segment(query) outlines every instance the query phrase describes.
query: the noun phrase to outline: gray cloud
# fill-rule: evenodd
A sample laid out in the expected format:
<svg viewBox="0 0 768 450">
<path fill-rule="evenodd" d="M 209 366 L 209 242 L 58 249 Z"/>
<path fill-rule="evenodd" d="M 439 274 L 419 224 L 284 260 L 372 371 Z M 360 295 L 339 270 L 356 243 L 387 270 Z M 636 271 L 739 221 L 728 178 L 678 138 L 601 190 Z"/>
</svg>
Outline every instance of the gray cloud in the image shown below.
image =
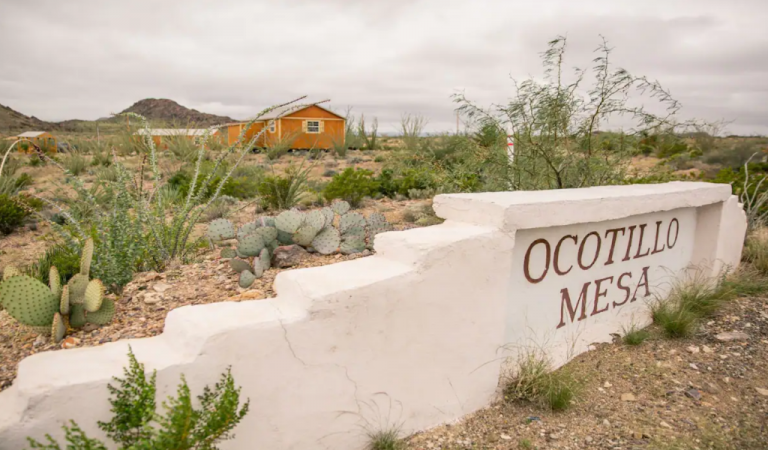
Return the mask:
<svg viewBox="0 0 768 450">
<path fill-rule="evenodd" d="M 333 107 L 378 117 L 383 130 L 393 130 L 403 112 L 416 112 L 430 117 L 430 131 L 449 131 L 455 127 L 454 105 L 449 97 L 460 89 L 481 105 L 504 101 L 513 94 L 510 77 L 541 76 L 539 56 L 547 41 L 562 33 L 569 38 L 568 65 L 587 66 L 602 33 L 615 49 L 611 59 L 633 73 L 660 80 L 683 104 L 685 117 L 734 120 L 730 132 L 768 134 L 768 36 L 762 31 L 768 17 L 768 5 L 762 0 L 732 0 L 725 5 L 719 0 L 652 0 L 641 2 L 606 0 L 544 0 L 537 2 L 502 0 L 384 0 L 370 1 L 340 0 L 275 2 L 182 0 L 114 2 L 75 0 L 6 0 L 0 3 L 0 55 L 0 103 L 49 121 L 73 118 L 95 119 L 120 110 L 144 97 L 164 97 L 203 111 L 245 118 L 270 105 L 307 93 L 312 99 L 331 98 Z"/>
</svg>

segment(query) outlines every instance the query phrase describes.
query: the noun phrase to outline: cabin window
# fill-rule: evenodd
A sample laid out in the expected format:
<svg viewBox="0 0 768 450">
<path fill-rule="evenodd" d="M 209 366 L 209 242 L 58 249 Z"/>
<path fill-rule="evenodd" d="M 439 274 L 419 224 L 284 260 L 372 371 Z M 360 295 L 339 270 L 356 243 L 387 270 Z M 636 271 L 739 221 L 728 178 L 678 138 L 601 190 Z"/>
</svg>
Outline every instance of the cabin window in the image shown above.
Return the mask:
<svg viewBox="0 0 768 450">
<path fill-rule="evenodd" d="M 276 122 L 272 121 L 269 127 L 269 132 L 271 133 L 275 133 L 276 129 Z"/>
<path fill-rule="evenodd" d="M 307 121 L 307 133 L 320 133 L 320 121 Z"/>
</svg>

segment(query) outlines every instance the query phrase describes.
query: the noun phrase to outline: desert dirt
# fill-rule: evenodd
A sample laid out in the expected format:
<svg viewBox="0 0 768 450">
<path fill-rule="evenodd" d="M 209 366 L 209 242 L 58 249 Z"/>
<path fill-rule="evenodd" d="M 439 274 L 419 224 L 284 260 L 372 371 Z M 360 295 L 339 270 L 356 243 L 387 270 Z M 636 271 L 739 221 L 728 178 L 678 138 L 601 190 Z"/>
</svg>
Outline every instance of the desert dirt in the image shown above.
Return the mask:
<svg viewBox="0 0 768 450">
<path fill-rule="evenodd" d="M 594 350 L 580 355 L 565 366 L 582 384 L 575 405 L 563 412 L 555 412 L 535 404 L 511 404 L 500 399 L 489 407 L 471 414 L 455 424 L 439 426 L 406 439 L 406 449 L 419 450 L 608 449 L 700 450 L 709 449 L 755 450 L 768 448 L 768 298 L 741 298 L 730 303 L 700 329 L 692 339 L 666 340 L 652 327 L 652 338 L 635 348 L 619 342 L 597 345 Z M 732 340 L 725 333 L 741 332 L 745 335 Z"/>
</svg>

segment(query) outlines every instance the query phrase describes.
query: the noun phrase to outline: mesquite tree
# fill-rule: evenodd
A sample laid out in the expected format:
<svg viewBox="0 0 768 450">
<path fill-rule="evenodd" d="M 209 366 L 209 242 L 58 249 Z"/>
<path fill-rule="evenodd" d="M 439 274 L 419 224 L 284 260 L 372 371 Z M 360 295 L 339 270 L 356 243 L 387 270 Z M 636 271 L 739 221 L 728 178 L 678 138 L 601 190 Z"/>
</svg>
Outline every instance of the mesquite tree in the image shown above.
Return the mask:
<svg viewBox="0 0 768 450">
<path fill-rule="evenodd" d="M 587 69 L 575 69 L 569 78 L 564 72 L 564 59 L 567 41 L 563 36 L 548 42 L 548 48 L 542 55 L 544 70 L 543 81 L 531 79 L 515 83 L 515 95 L 508 103 L 485 109 L 478 106 L 461 94 L 453 96 L 461 113 L 485 126 L 491 125 L 512 132 L 515 145 L 515 158 L 509 162 L 509 186 L 515 190 L 574 188 L 617 183 L 623 179 L 630 155 L 629 146 L 625 137 L 643 133 L 671 133 L 681 125 L 673 120 L 681 105 L 657 82 L 633 75 L 621 68 L 614 68 L 610 62 L 611 49 L 604 38 L 596 50 L 597 56 L 592 60 L 591 77 Z M 620 131 L 616 144 L 606 145 L 596 136 L 596 132 L 605 130 L 611 120 L 631 123 L 630 129 Z M 660 115 L 649 112 L 642 104 L 634 106 L 633 95 L 650 100 L 660 105 L 665 112 Z"/>
</svg>

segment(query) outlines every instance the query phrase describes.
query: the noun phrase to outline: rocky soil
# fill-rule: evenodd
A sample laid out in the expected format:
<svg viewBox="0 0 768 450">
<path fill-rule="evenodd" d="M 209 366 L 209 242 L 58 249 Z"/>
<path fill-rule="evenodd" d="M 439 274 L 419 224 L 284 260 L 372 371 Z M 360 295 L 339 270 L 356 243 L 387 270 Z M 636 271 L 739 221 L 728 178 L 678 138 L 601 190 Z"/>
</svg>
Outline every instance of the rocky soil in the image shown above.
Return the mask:
<svg viewBox="0 0 768 450">
<path fill-rule="evenodd" d="M 729 304 L 691 339 L 667 341 L 654 329 L 652 338 L 635 348 L 619 343 L 599 345 L 595 350 L 579 356 L 567 365 L 582 385 L 577 403 L 566 412 L 555 413 L 533 404 L 510 404 L 500 401 L 467 417 L 455 424 L 442 426 L 410 437 L 405 448 L 412 450 L 439 449 L 443 450 L 582 449 L 650 449 L 669 450 L 722 449 L 755 450 L 768 448 L 768 299 L 739 299 Z"/>
</svg>

